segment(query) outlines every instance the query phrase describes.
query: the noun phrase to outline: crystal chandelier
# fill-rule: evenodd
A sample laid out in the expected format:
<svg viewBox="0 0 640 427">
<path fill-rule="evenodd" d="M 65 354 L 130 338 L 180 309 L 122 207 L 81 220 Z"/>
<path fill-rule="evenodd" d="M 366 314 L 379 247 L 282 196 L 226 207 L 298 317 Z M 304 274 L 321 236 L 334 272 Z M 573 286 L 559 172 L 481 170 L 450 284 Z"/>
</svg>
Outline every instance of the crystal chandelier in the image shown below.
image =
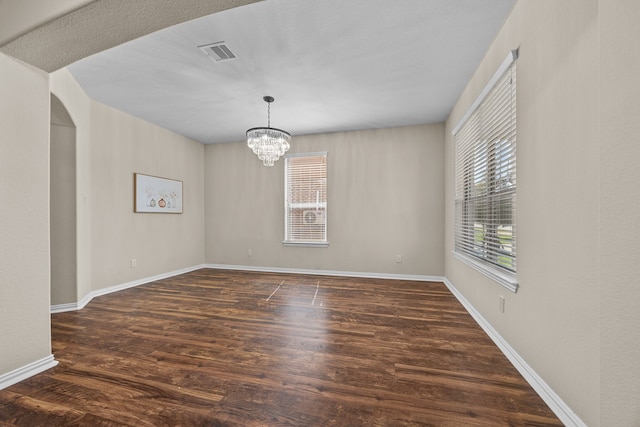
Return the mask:
<svg viewBox="0 0 640 427">
<path fill-rule="evenodd" d="M 286 131 L 270 127 L 270 105 L 275 99 L 270 96 L 264 96 L 263 99 L 268 105 L 268 127 L 257 127 L 249 129 L 246 133 L 247 137 L 247 144 L 263 163 L 266 166 L 273 166 L 275 161 L 285 154 L 290 147 L 289 143 L 291 135 Z"/>
</svg>

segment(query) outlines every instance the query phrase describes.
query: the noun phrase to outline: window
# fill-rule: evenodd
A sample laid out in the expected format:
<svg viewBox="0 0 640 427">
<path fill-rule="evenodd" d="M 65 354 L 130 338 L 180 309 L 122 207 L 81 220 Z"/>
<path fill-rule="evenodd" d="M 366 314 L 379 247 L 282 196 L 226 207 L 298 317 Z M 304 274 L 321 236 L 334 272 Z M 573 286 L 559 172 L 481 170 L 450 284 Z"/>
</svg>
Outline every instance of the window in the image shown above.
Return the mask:
<svg viewBox="0 0 640 427">
<path fill-rule="evenodd" d="M 284 245 L 321 246 L 327 246 L 327 153 L 310 153 L 304 154 L 289 155 L 285 157 L 285 234 Z"/>
<path fill-rule="evenodd" d="M 455 138 L 455 212 L 454 249 L 459 258 L 511 289 L 517 291 L 517 283 L 515 279 L 516 265 L 516 224 L 515 220 L 516 196 L 516 65 L 517 51 L 513 51 L 452 133 Z"/>
</svg>

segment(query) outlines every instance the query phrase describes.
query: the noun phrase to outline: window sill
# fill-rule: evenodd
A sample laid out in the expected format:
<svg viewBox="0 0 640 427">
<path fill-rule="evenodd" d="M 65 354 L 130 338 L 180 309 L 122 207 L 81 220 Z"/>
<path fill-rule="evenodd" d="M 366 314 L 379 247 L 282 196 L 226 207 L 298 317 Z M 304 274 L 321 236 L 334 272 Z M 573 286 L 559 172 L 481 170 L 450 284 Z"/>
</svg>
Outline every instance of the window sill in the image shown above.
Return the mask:
<svg viewBox="0 0 640 427">
<path fill-rule="evenodd" d="M 296 242 L 284 241 L 282 242 L 283 246 L 298 247 L 327 247 L 329 246 L 329 242 Z"/>
<path fill-rule="evenodd" d="M 458 253 L 454 251 L 453 254 L 456 259 L 473 268 L 516 294 L 519 284 L 515 276 L 510 275 L 495 268 L 486 265 L 468 256 Z"/>
</svg>

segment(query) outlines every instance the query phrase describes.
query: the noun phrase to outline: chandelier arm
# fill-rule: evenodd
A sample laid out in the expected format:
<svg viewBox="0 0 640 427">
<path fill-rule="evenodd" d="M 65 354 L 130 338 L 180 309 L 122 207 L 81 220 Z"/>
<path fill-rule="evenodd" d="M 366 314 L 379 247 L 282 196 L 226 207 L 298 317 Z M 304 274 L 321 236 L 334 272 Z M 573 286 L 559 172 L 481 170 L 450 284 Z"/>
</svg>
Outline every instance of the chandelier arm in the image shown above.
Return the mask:
<svg viewBox="0 0 640 427">
<path fill-rule="evenodd" d="M 291 137 L 290 133 L 284 130 L 276 128 L 270 127 L 256 127 L 249 129 L 246 131 L 247 137 L 251 131 L 262 130 L 267 131 L 267 130 L 271 131 L 275 131 L 279 133 L 283 134 L 289 137 Z"/>
</svg>

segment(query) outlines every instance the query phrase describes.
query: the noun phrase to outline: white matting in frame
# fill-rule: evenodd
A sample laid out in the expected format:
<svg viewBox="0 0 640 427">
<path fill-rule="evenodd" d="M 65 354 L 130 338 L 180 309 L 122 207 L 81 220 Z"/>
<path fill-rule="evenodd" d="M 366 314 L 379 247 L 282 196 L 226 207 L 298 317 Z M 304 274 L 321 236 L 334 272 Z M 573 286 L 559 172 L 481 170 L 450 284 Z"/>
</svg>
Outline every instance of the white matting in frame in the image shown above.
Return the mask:
<svg viewBox="0 0 640 427">
<path fill-rule="evenodd" d="M 169 213 L 183 213 L 183 183 L 182 181 L 135 173 L 134 174 L 134 212 Z"/>
</svg>

